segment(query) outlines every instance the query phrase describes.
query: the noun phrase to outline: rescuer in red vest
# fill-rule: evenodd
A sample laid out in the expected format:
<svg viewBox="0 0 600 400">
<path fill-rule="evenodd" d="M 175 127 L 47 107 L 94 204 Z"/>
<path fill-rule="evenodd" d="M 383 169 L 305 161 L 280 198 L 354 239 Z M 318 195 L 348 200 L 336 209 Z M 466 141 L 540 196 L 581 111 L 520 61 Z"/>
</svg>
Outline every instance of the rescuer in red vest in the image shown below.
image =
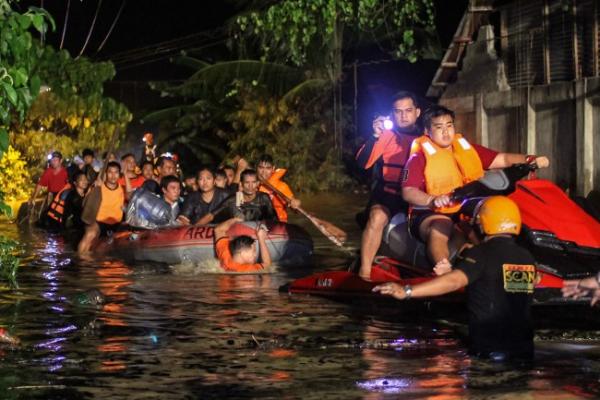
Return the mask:
<svg viewBox="0 0 600 400">
<path fill-rule="evenodd" d="M 357 164 L 364 169 L 375 168 L 375 183 L 370 196 L 368 208 L 369 212 L 368 221 L 362 235 L 361 244 L 361 264 L 359 274 L 363 279 L 370 280 L 372 262 L 381 243 L 384 228 L 390 220 L 392 216 L 400 212 L 407 212 L 408 206 L 401 196 L 401 176 L 403 168 L 409 156 L 410 145 L 413 139 L 422 133 L 417 124 L 421 111 L 418 104 L 416 95 L 410 92 L 403 91 L 396 94 L 392 100 L 392 113 L 394 126 L 390 129 L 384 128 L 384 121 L 378 118 L 373 123 L 373 134 L 359 150 L 356 156 Z"/>
</svg>

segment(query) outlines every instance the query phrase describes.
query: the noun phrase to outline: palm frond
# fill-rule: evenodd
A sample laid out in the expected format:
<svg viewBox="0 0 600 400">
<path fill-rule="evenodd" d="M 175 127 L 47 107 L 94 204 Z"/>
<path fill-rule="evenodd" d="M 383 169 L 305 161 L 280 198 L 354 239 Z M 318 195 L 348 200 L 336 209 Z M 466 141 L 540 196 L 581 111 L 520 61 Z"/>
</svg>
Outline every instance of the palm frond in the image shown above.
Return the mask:
<svg viewBox="0 0 600 400">
<path fill-rule="evenodd" d="M 197 58 L 183 55 L 171 58 L 171 62 L 177 65 L 184 66 L 197 71 L 207 67 L 211 65 L 210 63 L 204 61 Z"/>
</svg>

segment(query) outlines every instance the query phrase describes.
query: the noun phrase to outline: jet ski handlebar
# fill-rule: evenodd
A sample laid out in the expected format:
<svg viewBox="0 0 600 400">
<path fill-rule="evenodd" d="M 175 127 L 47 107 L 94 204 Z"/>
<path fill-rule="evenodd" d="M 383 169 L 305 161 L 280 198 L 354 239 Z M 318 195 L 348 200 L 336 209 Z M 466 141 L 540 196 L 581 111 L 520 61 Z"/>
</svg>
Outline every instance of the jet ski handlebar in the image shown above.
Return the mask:
<svg viewBox="0 0 600 400">
<path fill-rule="evenodd" d="M 481 179 L 469 183 L 455 190 L 450 196 L 452 203 L 459 203 L 474 198 L 479 198 L 497 195 L 506 195 L 514 192 L 517 182 L 521 179 L 536 171 L 539 168 L 535 162 L 527 163 L 515 164 L 504 169 L 487 171 L 485 175 Z"/>
</svg>

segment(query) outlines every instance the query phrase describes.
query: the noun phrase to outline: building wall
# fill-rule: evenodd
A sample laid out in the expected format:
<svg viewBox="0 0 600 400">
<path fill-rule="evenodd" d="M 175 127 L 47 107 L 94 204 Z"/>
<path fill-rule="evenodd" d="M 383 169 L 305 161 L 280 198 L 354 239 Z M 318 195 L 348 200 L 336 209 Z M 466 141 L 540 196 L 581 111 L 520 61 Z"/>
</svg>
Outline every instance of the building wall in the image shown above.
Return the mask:
<svg viewBox="0 0 600 400">
<path fill-rule="evenodd" d="M 592 189 L 600 189 L 600 78 L 590 78 L 575 82 L 565 82 L 522 89 L 495 92 L 476 93 L 472 96 L 442 97 L 439 102 L 457 113 L 457 128 L 469 139 L 499 151 L 529 154 L 547 155 L 552 163 L 549 168 L 538 172 L 541 178 L 549 179 L 572 192 L 585 195 Z"/>
</svg>

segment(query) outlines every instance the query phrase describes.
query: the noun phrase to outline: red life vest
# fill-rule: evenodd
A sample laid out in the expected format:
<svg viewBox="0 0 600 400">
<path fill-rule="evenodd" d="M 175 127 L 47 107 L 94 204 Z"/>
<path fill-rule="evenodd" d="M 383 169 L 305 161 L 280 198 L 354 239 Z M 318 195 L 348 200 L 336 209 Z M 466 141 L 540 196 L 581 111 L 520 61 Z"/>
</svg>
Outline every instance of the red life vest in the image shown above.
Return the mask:
<svg viewBox="0 0 600 400">
<path fill-rule="evenodd" d="M 58 222 L 58 223 L 62 223 L 62 219 L 64 214 L 64 208 L 66 199 L 72 188 L 71 184 L 67 184 L 61 191 L 56 194 L 49 208 L 47 215 L 52 219 Z"/>
<path fill-rule="evenodd" d="M 381 135 L 374 146 L 364 169 L 370 168 L 377 163 L 381 167 L 377 172 L 379 176 L 377 178 L 379 186 L 386 192 L 392 194 L 400 194 L 401 190 L 401 182 L 402 172 L 409 155 L 410 144 L 414 137 L 408 134 L 400 133 L 396 133 L 392 131 L 386 130 Z"/>
</svg>

